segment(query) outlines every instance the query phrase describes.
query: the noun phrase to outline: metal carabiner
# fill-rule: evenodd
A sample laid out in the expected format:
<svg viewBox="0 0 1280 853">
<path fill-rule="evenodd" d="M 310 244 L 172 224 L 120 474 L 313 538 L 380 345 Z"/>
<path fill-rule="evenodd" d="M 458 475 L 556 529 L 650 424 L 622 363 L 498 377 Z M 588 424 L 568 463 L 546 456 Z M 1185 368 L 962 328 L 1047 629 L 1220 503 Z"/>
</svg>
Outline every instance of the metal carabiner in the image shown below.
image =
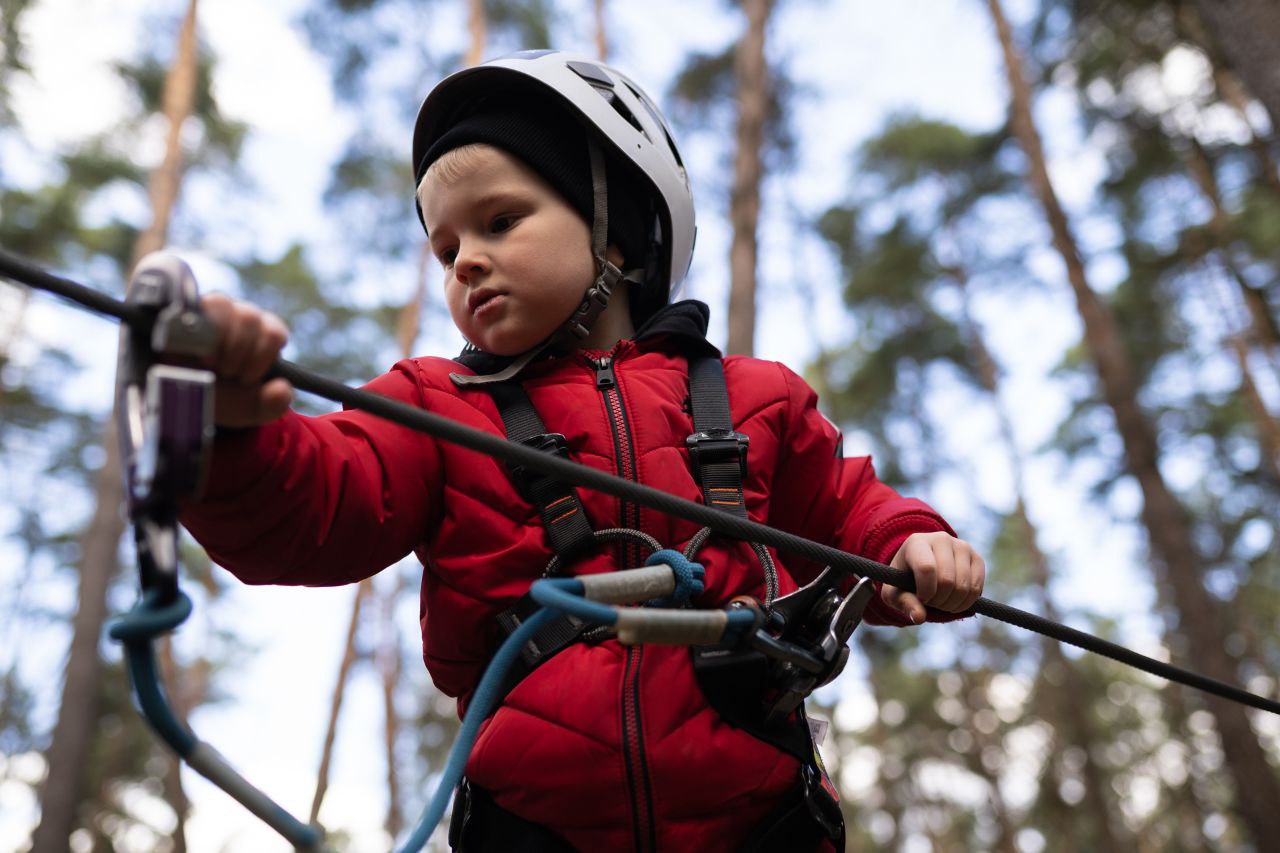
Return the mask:
<svg viewBox="0 0 1280 853">
<path fill-rule="evenodd" d="M 216 331 L 200 309 L 198 291 L 192 271 L 186 263 L 172 254 L 157 252 L 140 259 L 126 291 L 126 302 L 143 309 L 153 320 L 148 328 L 121 327 L 116 387 L 118 432 L 130 519 L 134 528 L 143 591 L 156 590 L 165 605 L 177 597 L 177 508 L 179 499 L 198 495 L 204 486 L 213 435 L 214 373 L 196 366 L 198 359 L 212 354 L 216 345 Z"/>
<path fill-rule="evenodd" d="M 832 681 L 843 671 L 849 656 L 848 642 L 874 592 L 874 586 L 870 579 L 863 578 L 848 592 L 842 594 L 838 585 L 842 577 L 828 567 L 812 582 L 775 602 L 770 614 L 770 623 L 753 638 L 753 645 L 772 660 L 771 671 L 772 694 L 769 698 L 767 718 L 773 721 L 788 716 L 817 688 Z"/>
<path fill-rule="evenodd" d="M 109 634 L 124 645 L 126 660 L 140 710 L 156 732 L 183 760 L 286 838 L 298 851 L 324 851 L 324 830 L 296 819 L 241 776 L 212 747 L 200 740 L 176 714 L 163 689 L 155 659 L 154 639 L 177 628 L 191 612 L 191 600 L 178 589 L 178 504 L 181 499 L 200 495 L 205 480 L 213 438 L 214 373 L 198 367 L 198 359 L 213 354 L 217 333 L 200 308 L 194 275 L 185 262 L 170 254 L 154 253 L 140 260 L 126 292 L 126 302 L 140 309 L 151 323 L 122 326 L 117 379 L 117 419 L 130 518 L 134 526 L 143 595 L 132 610 L 112 624 Z"/>
</svg>

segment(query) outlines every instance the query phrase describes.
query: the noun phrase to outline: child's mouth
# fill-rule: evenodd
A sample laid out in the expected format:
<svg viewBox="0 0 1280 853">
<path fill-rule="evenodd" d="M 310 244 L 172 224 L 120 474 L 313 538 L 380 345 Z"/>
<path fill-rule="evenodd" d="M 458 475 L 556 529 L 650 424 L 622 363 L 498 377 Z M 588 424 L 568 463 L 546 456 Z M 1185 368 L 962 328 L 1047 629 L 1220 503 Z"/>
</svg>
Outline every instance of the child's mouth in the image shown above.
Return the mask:
<svg viewBox="0 0 1280 853">
<path fill-rule="evenodd" d="M 506 300 L 506 295 L 500 292 L 493 292 L 482 296 L 474 302 L 471 309 L 472 315 L 477 317 L 492 310 L 502 304 Z"/>
</svg>

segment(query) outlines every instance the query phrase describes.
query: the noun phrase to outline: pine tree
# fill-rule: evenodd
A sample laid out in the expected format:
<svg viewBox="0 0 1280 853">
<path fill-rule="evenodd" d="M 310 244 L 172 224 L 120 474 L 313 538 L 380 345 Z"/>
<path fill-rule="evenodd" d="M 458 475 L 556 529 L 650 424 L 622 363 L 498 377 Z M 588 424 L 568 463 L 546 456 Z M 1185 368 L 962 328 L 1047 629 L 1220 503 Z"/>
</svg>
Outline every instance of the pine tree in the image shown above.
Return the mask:
<svg viewBox="0 0 1280 853">
<path fill-rule="evenodd" d="M 1028 162 L 1028 181 L 1050 225 L 1053 243 L 1063 261 L 1085 328 L 1085 342 L 1098 373 L 1099 382 L 1124 442 L 1127 465 L 1143 493 L 1142 518 L 1150 537 L 1154 561 L 1172 593 L 1172 600 L 1189 643 L 1187 658 L 1199 670 L 1227 683 L 1237 681 L 1235 663 L 1224 649 L 1225 633 L 1218 621 L 1219 612 L 1202 584 L 1189 516 L 1168 485 L 1159 467 L 1160 452 L 1156 432 L 1137 402 L 1135 374 L 1112 313 L 1090 285 L 1079 246 L 1049 177 L 1041 142 L 1031 114 L 1031 93 L 1024 78 L 1023 62 L 998 0 L 987 0 L 1005 60 L 1011 96 L 1011 126 Z M 1256 842 L 1280 834 L 1280 817 L 1270 804 L 1280 801 L 1280 788 L 1241 706 L 1213 697 L 1206 697 L 1224 743 L 1227 764 L 1237 787 L 1238 807 Z"/>
<path fill-rule="evenodd" d="M 726 353 L 751 355 L 754 350 L 756 315 L 756 285 L 758 249 L 757 230 L 760 217 L 760 196 L 763 177 L 763 146 L 769 96 L 768 65 L 766 61 L 766 35 L 774 0 L 748 0 L 744 4 L 747 28 L 735 51 L 734 70 L 737 112 L 734 166 L 729 210 L 733 233 L 730 251 L 730 289 Z"/>
<path fill-rule="evenodd" d="M 41 820 L 33 835 L 33 850 L 37 853 L 65 851 L 75 822 L 97 708 L 96 698 L 100 675 L 99 642 L 106 615 L 106 592 L 118 569 L 118 546 L 125 524 L 120 503 L 123 487 L 115 419 L 110 418 L 103 441 L 107 456 L 95 482 L 95 512 L 81 541 L 79 604 L 73 624 L 73 635 L 57 722 L 47 754 L 49 768 L 41 794 Z M 139 234 L 133 246 L 129 269 L 144 255 L 164 245 L 181 182 L 183 154 L 180 141 L 181 126 L 193 110 L 197 80 L 195 1 L 191 1 L 183 22 L 176 56 L 165 80 L 161 108 L 169 129 L 163 160 L 151 173 L 149 188 L 152 222 Z"/>
</svg>

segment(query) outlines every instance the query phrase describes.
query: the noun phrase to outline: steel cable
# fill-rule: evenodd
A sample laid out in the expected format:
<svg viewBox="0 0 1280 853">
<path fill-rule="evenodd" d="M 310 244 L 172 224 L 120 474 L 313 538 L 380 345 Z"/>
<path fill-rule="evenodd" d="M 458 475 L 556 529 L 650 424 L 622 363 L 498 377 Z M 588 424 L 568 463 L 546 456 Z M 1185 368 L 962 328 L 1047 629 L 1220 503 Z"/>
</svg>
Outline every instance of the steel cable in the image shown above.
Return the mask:
<svg viewBox="0 0 1280 853">
<path fill-rule="evenodd" d="M 761 543 L 853 575 L 864 576 L 914 593 L 914 579 L 909 571 L 901 570 L 625 479 L 486 433 L 405 403 L 345 385 L 282 359 L 274 365 L 268 376 L 286 378 L 294 387 L 503 461 L 525 466 L 571 485 L 592 489 L 711 528 L 717 533 L 740 540 Z M 1139 653 L 1115 643 L 1022 610 L 981 597 L 973 606 L 973 612 L 1067 643 L 1168 680 L 1280 716 L 1280 703 L 1221 681 Z M 131 306 L 81 284 L 51 274 L 22 259 L 0 250 L 0 275 L 41 290 L 52 292 L 81 306 L 143 329 L 150 320 Z"/>
</svg>

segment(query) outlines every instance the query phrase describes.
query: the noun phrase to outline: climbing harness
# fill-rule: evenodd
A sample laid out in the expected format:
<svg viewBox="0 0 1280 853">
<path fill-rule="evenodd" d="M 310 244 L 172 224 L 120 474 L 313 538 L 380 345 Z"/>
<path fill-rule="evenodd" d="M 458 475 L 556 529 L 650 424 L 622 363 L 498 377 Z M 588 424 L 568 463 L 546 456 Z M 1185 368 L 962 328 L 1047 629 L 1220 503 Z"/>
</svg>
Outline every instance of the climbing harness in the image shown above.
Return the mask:
<svg viewBox="0 0 1280 853">
<path fill-rule="evenodd" d="M 685 554 L 657 551 L 646 568 L 572 578 L 550 577 L 535 581 L 529 595 L 541 608 L 522 620 L 495 655 L 477 687 L 440 784 L 418 826 L 399 850 L 420 850 L 443 814 L 480 724 L 499 697 L 508 667 L 526 642 L 560 613 L 613 630 L 622 643 L 664 642 L 697 647 L 695 667 L 701 682 L 718 680 L 736 690 L 742 673 L 753 673 L 770 702 L 757 706 L 765 730 L 801 707 L 798 697 L 835 676 L 847 657 L 846 641 L 859 620 L 871 578 L 913 592 L 911 574 L 775 529 L 714 506 L 697 503 L 569 461 L 559 454 L 477 431 L 430 412 L 337 383 L 281 359 L 270 372 L 299 388 L 485 454 L 566 485 L 586 487 L 703 525 L 720 535 L 775 548 L 829 567 L 812 584 L 765 606 L 739 600 L 722 610 L 621 606 L 677 595 L 677 566 L 688 595 L 696 588 L 697 570 Z M 0 275 L 121 321 L 121 417 L 130 513 L 138 543 L 142 592 L 138 605 L 110 630 L 123 643 L 140 708 L 160 736 L 191 765 L 302 850 L 322 850 L 321 830 L 297 821 L 240 776 L 173 713 L 161 688 L 152 648 L 154 638 L 173 629 L 189 615 L 192 603 L 178 588 L 175 501 L 198 490 L 211 432 L 211 375 L 190 365 L 209 345 L 208 331 L 196 308 L 194 281 L 182 263 L 156 255 L 142 261 L 122 302 L 0 251 Z M 1166 679 L 1278 715 L 1280 703 L 1012 607 L 980 597 L 972 610 L 1105 656 Z M 725 466 L 739 440 L 710 427 L 697 455 Z M 846 593 L 838 582 L 852 574 L 864 579 Z M 806 787 L 822 786 L 801 760 Z"/>
<path fill-rule="evenodd" d="M 778 601 L 778 570 L 766 547 L 751 543 L 766 582 L 763 601 L 741 596 L 729 608 L 750 611 L 756 619 L 750 642 L 688 643 L 697 682 L 711 705 L 731 724 L 793 756 L 801 764 L 803 809 L 795 808 L 785 827 L 792 837 L 828 838 L 844 849 L 844 827 L 836 790 L 825 772 L 802 707 L 805 697 L 840 674 L 849 656 L 847 643 L 874 591 L 871 582 L 863 578 L 846 596 L 839 591 L 841 577 L 828 569 L 806 586 Z M 519 494 L 536 507 L 554 553 L 542 577 L 559 577 L 565 566 L 596 545 L 619 542 L 649 550 L 649 563 L 663 559 L 677 576 L 676 593 L 648 605 L 687 607 L 693 594 L 701 593 L 701 577 L 694 581 L 689 567 L 713 532 L 706 526 L 691 538 L 682 553 L 660 551 L 660 543 L 639 530 L 620 527 L 593 532 L 575 488 L 517 465 L 509 468 Z M 702 491 L 705 505 L 746 519 L 743 485 L 747 472 L 749 439 L 734 430 L 722 360 L 717 353 L 688 355 L 689 403 L 694 432 L 685 439 L 693 474 Z M 610 633 L 569 611 L 561 611 L 524 642 L 498 693 L 503 698 L 536 668 L 577 642 L 601 639 Z M 567 460 L 568 450 L 564 435 L 549 433 L 518 379 L 484 385 L 497 407 L 509 440 Z M 507 820 L 503 812 L 462 778 L 450 830 L 461 834 L 470 821 L 481 819 L 474 808 L 487 809 L 486 819 Z M 531 591 L 496 617 L 503 638 L 510 637 L 543 606 Z M 593 360 L 597 388 L 609 398 L 619 393 L 610 355 Z M 635 564 L 634 548 L 622 547 L 620 565 Z"/>
</svg>

